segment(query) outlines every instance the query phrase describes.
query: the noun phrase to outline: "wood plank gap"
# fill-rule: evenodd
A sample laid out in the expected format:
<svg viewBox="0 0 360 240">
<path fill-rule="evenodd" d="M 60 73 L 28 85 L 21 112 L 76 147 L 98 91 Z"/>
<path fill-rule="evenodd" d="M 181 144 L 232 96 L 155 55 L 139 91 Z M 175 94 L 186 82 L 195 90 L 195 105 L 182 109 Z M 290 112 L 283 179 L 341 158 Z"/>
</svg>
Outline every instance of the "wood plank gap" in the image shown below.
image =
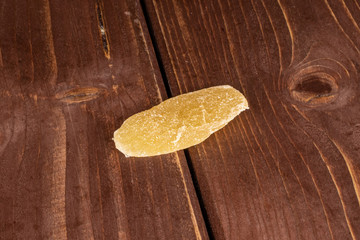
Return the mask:
<svg viewBox="0 0 360 240">
<path fill-rule="evenodd" d="M 197 178 L 192 162 L 192 160 L 188 149 L 184 149 L 184 152 L 187 163 L 196 194 L 200 207 L 201 211 L 205 224 L 208 234 L 210 240 L 214 240 L 215 239 L 211 225 L 208 215 L 203 199 L 201 192 L 201 191 Z"/>
<path fill-rule="evenodd" d="M 151 20 L 148 13 L 145 1 L 143 0 L 139 0 L 143 13 L 146 23 L 154 50 L 160 71 L 163 81 L 166 91 L 168 98 L 170 98 L 173 96 L 166 73 L 161 55 L 159 49 L 154 33 L 152 25 Z"/>
<path fill-rule="evenodd" d="M 143 13 L 147 26 L 156 57 L 163 81 L 166 91 L 168 98 L 170 98 L 173 96 L 166 73 L 161 55 L 159 49 L 154 33 L 151 20 L 148 13 L 145 1 L 143 0 L 139 0 L 140 2 Z M 189 152 L 186 148 L 184 152 L 188 167 L 199 204 L 209 238 L 211 240 L 215 239 L 208 215 L 205 206 L 202 196 L 200 188 L 192 162 Z"/>
</svg>

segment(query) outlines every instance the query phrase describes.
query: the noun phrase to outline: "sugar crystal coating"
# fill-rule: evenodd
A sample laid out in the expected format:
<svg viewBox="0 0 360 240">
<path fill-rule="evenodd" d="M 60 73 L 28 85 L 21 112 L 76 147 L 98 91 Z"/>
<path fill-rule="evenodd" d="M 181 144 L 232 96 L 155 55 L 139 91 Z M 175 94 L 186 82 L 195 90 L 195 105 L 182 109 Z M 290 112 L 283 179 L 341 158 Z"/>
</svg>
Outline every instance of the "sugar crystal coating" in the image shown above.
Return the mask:
<svg viewBox="0 0 360 240">
<path fill-rule="evenodd" d="M 142 157 L 160 155 L 191 147 L 202 142 L 206 139 L 213 133 L 223 127 L 230 121 L 243 111 L 248 109 L 248 104 L 245 98 L 239 91 L 232 87 L 227 85 L 208 88 L 184 94 L 168 99 L 156 106 L 150 109 L 136 114 L 128 118 L 119 129 L 114 132 L 115 147 L 127 156 Z"/>
</svg>

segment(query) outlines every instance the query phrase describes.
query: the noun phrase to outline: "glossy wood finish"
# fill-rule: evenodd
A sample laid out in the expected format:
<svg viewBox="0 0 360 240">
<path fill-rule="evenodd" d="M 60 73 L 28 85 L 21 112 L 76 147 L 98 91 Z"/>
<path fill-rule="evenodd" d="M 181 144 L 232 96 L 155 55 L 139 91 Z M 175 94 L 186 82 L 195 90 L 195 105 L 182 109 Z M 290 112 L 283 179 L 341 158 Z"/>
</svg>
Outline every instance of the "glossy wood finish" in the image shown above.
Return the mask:
<svg viewBox="0 0 360 240">
<path fill-rule="evenodd" d="M 210 231 L 216 239 L 360 239 L 360 96 L 359 92 L 360 54 L 360 3 L 356 0 L 291 1 L 287 0 L 270 1 L 254 0 L 249 1 L 227 0 L 201 1 L 175 0 L 146 0 L 146 6 L 167 79 L 173 95 L 221 84 L 230 84 L 243 92 L 249 101 L 250 109 L 200 145 L 189 149 L 189 154 L 199 186 L 199 190 L 209 219 Z"/>
<path fill-rule="evenodd" d="M 138 1 L 93 0 L 83 1 L 49 1 L 45 0 L 23 1 L 1 0 L 0 5 L 0 225 L 0 239 L 204 239 L 208 238 L 183 152 L 152 158 L 127 158 L 115 149 L 112 139 L 113 132 L 130 115 L 159 103 L 166 95 L 140 5 Z"/>
</svg>

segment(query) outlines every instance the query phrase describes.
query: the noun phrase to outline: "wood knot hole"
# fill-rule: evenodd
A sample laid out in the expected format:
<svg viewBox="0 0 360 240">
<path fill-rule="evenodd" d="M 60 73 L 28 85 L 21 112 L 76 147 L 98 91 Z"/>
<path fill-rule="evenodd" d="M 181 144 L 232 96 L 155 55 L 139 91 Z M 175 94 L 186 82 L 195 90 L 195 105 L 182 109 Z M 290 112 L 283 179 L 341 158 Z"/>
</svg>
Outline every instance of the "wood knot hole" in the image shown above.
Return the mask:
<svg viewBox="0 0 360 240">
<path fill-rule="evenodd" d="M 303 76 L 297 76 L 297 79 L 294 79 L 290 87 L 291 95 L 295 100 L 299 101 L 308 105 L 320 105 L 328 103 L 334 100 L 337 95 L 338 91 L 338 87 L 335 79 L 330 74 L 318 72 L 316 73 L 307 74 Z"/>
<path fill-rule="evenodd" d="M 324 95 L 328 94 L 332 91 L 332 87 L 328 82 L 316 77 L 312 77 L 310 78 L 305 80 L 301 82 L 296 85 L 294 91 L 303 92 L 303 93 L 319 95 Z"/>
</svg>

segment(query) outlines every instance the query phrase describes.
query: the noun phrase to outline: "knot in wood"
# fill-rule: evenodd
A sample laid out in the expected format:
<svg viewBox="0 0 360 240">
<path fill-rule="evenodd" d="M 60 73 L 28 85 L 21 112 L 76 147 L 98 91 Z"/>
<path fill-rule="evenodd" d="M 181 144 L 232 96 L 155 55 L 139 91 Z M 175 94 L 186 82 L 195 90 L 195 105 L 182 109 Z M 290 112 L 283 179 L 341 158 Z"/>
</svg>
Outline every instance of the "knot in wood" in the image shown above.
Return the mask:
<svg viewBox="0 0 360 240">
<path fill-rule="evenodd" d="M 56 99 L 60 100 L 60 101 L 68 103 L 68 104 L 85 102 L 93 100 L 97 98 L 104 93 L 104 89 L 92 87 L 86 87 L 82 88 L 76 88 L 68 90 L 67 91 L 56 94 Z"/>
<path fill-rule="evenodd" d="M 333 105 L 339 98 L 340 92 L 340 86 L 347 82 L 347 76 L 340 71 L 338 71 L 339 69 L 333 66 L 328 66 L 320 64 L 309 65 L 305 64 L 292 71 L 287 77 L 288 87 L 291 99 L 295 100 L 299 104 L 304 106 L 314 108 L 312 107 L 328 106 Z"/>
</svg>

